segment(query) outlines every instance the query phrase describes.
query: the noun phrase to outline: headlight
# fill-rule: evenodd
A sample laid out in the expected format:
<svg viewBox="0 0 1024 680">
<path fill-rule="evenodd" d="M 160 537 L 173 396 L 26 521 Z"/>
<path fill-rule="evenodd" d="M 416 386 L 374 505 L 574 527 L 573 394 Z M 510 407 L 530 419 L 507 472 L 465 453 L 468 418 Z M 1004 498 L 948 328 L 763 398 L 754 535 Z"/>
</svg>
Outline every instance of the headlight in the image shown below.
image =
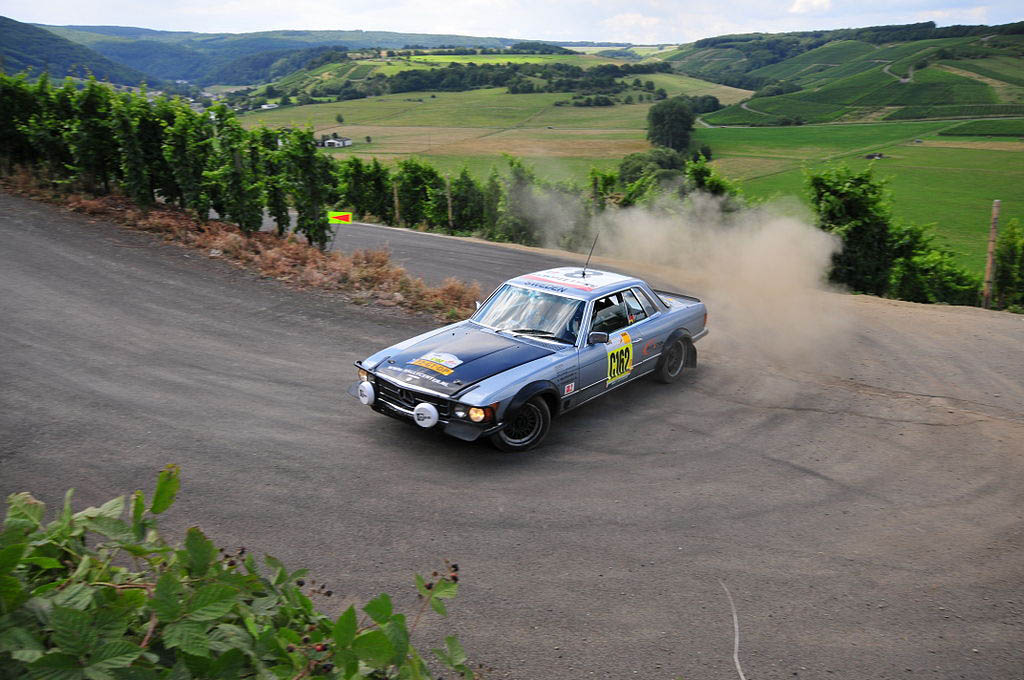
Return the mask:
<svg viewBox="0 0 1024 680">
<path fill-rule="evenodd" d="M 369 373 L 364 369 L 360 368 L 358 371 L 359 380 L 362 382 L 365 381 L 369 381 Z"/>
<path fill-rule="evenodd" d="M 494 417 L 498 403 L 481 407 L 471 406 L 464 404 L 455 404 L 453 410 L 453 415 L 459 419 L 468 420 L 475 423 L 482 423 L 492 421 Z"/>
</svg>

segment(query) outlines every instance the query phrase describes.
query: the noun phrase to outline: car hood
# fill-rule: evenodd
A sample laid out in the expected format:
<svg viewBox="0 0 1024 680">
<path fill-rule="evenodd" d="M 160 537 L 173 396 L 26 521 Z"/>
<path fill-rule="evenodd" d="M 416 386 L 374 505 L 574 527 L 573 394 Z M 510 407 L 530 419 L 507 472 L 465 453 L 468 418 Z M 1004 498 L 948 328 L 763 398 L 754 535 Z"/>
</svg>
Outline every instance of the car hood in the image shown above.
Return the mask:
<svg viewBox="0 0 1024 680">
<path fill-rule="evenodd" d="M 552 354 L 554 350 L 527 343 L 490 331 L 470 326 L 459 326 L 425 339 L 388 357 L 378 365 L 377 372 L 384 376 L 396 379 L 413 386 L 418 386 L 451 396 L 473 384 L 501 372 Z"/>
</svg>

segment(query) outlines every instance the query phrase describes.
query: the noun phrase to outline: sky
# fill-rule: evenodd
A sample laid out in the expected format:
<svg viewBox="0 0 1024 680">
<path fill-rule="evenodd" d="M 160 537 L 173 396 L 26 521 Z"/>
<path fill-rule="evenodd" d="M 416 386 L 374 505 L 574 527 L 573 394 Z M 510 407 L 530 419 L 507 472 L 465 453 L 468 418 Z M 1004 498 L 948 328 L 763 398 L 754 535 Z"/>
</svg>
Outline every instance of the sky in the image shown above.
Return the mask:
<svg viewBox="0 0 1024 680">
<path fill-rule="evenodd" d="M 359 3 L 315 0 L 166 0 L 162 2 L 121 0 L 94 1 L 70 0 L 0 0 L 0 15 L 23 22 L 56 25 L 110 25 L 197 32 L 249 32 L 286 29 L 369 30 L 566 41 L 599 41 L 657 44 L 683 43 L 717 35 L 748 32 L 776 32 L 913 23 L 932 20 L 938 25 L 1010 23 L 1024 19 L 1024 5 L 1018 0 L 989 0 L 981 3 L 964 0 L 726 0 L 726 5 L 700 0 L 387 0 Z"/>
</svg>

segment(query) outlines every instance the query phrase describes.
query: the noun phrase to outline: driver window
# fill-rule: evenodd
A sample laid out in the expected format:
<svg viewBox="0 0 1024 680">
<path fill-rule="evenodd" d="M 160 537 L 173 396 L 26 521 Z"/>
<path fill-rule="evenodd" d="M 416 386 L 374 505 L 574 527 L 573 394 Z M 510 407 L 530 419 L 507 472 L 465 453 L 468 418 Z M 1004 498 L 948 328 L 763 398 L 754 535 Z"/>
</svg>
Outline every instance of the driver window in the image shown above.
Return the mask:
<svg viewBox="0 0 1024 680">
<path fill-rule="evenodd" d="M 629 325 L 628 314 L 620 292 L 599 299 L 595 302 L 593 314 L 591 321 L 591 331 L 611 333 Z"/>
</svg>

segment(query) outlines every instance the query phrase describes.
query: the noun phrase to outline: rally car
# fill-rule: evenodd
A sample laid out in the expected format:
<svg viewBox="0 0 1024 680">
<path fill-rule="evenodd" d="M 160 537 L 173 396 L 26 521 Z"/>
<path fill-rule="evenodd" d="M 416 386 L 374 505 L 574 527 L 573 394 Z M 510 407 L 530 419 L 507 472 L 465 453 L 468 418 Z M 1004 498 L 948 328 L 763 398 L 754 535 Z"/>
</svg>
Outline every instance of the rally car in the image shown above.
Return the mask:
<svg viewBox="0 0 1024 680">
<path fill-rule="evenodd" d="M 503 283 L 484 301 L 470 319 L 433 330 L 380 351 L 356 363 L 359 379 L 348 391 L 362 403 L 383 414 L 412 421 L 424 428 L 441 428 L 447 434 L 468 441 L 486 437 L 501 451 L 524 451 L 541 444 L 548 432 L 552 418 L 649 373 L 665 384 L 673 382 L 698 360 L 694 343 L 707 334 L 707 308 L 698 298 L 655 290 L 638 278 L 578 267 L 563 267 L 522 275 Z"/>
</svg>

